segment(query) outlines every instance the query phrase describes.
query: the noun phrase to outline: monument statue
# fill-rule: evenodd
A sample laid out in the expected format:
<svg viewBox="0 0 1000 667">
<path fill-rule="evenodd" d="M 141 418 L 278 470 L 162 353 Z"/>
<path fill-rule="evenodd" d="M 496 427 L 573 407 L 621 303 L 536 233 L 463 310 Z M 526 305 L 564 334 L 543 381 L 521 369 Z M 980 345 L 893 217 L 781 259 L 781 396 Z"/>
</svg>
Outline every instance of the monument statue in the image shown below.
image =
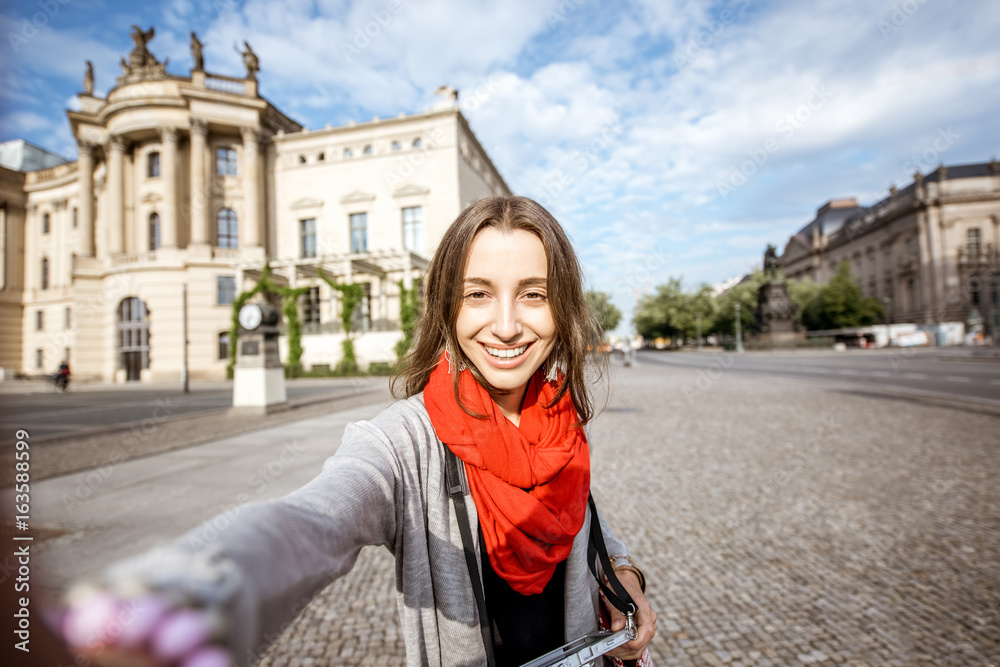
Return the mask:
<svg viewBox="0 0 1000 667">
<path fill-rule="evenodd" d="M 764 255 L 764 270 L 765 276 L 770 280 L 775 280 L 778 276 L 778 261 L 777 250 L 774 245 L 769 244 Z"/>
<path fill-rule="evenodd" d="M 87 60 L 86 63 L 86 68 L 84 78 L 84 92 L 88 95 L 93 95 L 94 83 L 94 76 L 93 65 L 91 61 Z"/>
<path fill-rule="evenodd" d="M 149 64 L 155 64 L 157 60 L 148 52 L 147 44 L 155 36 L 155 27 L 151 27 L 148 31 L 144 31 L 138 26 L 132 25 L 131 37 L 135 43 L 135 47 L 131 53 L 129 63 L 132 69 L 145 67 Z"/>
<path fill-rule="evenodd" d="M 798 318 L 798 307 L 789 297 L 786 284 L 779 276 L 779 261 L 776 247 L 769 244 L 764 254 L 764 282 L 758 290 L 758 304 L 754 314 L 759 341 L 770 346 L 793 346 L 796 340 L 805 339 Z"/>
<path fill-rule="evenodd" d="M 195 71 L 201 71 L 204 69 L 203 44 L 198 38 L 195 32 L 193 30 L 190 34 L 191 53 L 194 65 L 192 69 Z"/>
<path fill-rule="evenodd" d="M 244 41 L 245 50 L 241 53 L 247 72 L 246 78 L 252 80 L 256 80 L 256 75 L 259 70 L 259 61 L 257 56 L 253 51 L 248 42 Z"/>
</svg>

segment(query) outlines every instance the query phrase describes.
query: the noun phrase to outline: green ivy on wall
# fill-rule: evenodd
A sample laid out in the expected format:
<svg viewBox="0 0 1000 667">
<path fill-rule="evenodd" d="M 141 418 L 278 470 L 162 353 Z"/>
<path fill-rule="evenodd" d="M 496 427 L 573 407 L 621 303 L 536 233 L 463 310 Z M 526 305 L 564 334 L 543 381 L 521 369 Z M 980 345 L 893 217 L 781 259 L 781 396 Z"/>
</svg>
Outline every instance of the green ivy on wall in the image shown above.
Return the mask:
<svg viewBox="0 0 1000 667">
<path fill-rule="evenodd" d="M 338 284 L 323 271 L 320 266 L 318 273 L 319 277 L 333 289 L 341 293 L 341 322 L 345 337 L 342 346 L 343 357 L 336 367 L 337 372 L 343 374 L 354 374 L 359 371 L 353 343 L 353 317 L 355 309 L 364 296 L 364 289 L 362 284 L 355 283 L 345 284 Z"/>
<path fill-rule="evenodd" d="M 227 369 L 227 376 L 231 378 L 236 361 L 238 335 L 240 327 L 238 317 L 240 308 L 258 293 L 277 295 L 282 298 L 282 312 L 286 319 L 289 350 L 286 365 L 286 373 L 297 377 L 301 372 L 301 358 L 303 351 L 301 343 L 301 324 L 298 312 L 298 298 L 308 291 L 308 287 L 291 288 L 277 285 L 270 279 L 271 267 L 266 262 L 260 278 L 253 288 L 240 294 L 233 303 L 230 337 L 229 355 L 230 359 Z"/>
<path fill-rule="evenodd" d="M 414 332 L 420 309 L 419 292 L 420 279 L 415 279 L 411 289 L 406 289 L 402 280 L 397 283 L 400 291 L 400 327 L 403 333 L 403 338 L 397 342 L 395 349 L 398 359 L 402 359 L 412 344 Z"/>
</svg>

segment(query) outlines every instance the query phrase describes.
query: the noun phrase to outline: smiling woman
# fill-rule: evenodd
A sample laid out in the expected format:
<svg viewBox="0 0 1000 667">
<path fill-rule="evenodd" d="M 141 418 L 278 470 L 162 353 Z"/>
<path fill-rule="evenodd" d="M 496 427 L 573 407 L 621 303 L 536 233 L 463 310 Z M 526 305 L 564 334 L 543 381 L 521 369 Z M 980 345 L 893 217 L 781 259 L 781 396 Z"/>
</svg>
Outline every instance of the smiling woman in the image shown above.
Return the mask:
<svg viewBox="0 0 1000 667">
<path fill-rule="evenodd" d="M 369 421 L 348 425 L 339 448 L 313 482 L 279 500 L 243 506 L 215 531 L 211 548 L 202 548 L 201 527 L 176 543 L 111 567 L 97 589 L 77 590 L 61 628 L 69 642 L 101 664 L 156 664 L 207 667 L 252 663 L 260 648 L 327 583 L 350 572 L 363 545 L 384 545 L 396 558 L 398 612 L 409 665 L 523 665 L 582 637 L 602 643 L 610 661 L 648 659 L 647 646 L 656 631 L 656 616 L 644 594 L 644 578 L 625 546 L 590 509 L 590 450 L 583 427 L 593 415 L 584 372 L 596 328 L 584 298 L 579 263 L 564 231 L 546 210 L 530 199 L 487 198 L 471 206 L 449 227 L 428 269 L 423 311 L 414 351 L 403 361 L 399 401 Z M 600 567 L 589 552 L 607 543 Z M 122 613 L 139 609 L 122 632 Z M 590 637 L 602 626 L 615 633 Z M 600 588 L 611 578 L 614 594 Z"/>
</svg>

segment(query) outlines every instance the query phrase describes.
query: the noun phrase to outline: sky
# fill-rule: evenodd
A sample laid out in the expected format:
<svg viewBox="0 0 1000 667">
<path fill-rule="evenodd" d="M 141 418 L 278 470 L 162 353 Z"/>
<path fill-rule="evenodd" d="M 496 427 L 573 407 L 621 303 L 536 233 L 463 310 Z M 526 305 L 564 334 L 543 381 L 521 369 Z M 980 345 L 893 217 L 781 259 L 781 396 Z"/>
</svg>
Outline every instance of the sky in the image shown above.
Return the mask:
<svg viewBox="0 0 1000 667">
<path fill-rule="evenodd" d="M 636 297 L 678 276 L 689 290 L 741 275 L 758 266 L 769 242 L 780 249 L 829 199 L 854 197 L 867 206 L 911 182 L 914 171 L 1000 158 L 1000 3 L 990 0 L 801 1 L 599 0 L 394 0 L 356 1 L 172 0 L 150 3 L 103 0 L 6 1 L 0 8 L 0 140 L 24 138 L 73 160 L 77 155 L 64 110 L 74 107 L 87 59 L 95 63 L 95 93 L 103 97 L 120 72 L 118 61 L 131 50 L 130 25 L 157 28 L 149 48 L 175 74 L 186 75 L 192 65 L 187 34 L 194 29 L 205 44 L 206 71 L 239 76 L 245 71 L 235 47 L 246 39 L 260 58 L 259 91 L 282 111 L 309 128 L 420 112 L 440 100 L 432 92 L 443 83 L 459 89 L 462 112 L 514 193 L 538 199 L 565 225 L 579 253 L 591 288 L 608 292 L 629 321 Z"/>
</svg>

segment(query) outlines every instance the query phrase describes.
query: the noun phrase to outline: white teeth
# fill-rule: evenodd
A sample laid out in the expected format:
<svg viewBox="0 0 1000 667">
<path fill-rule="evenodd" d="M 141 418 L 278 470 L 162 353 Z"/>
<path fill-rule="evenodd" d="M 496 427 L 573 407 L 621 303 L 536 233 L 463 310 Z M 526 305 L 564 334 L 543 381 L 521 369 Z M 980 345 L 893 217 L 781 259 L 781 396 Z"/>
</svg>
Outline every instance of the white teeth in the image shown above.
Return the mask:
<svg viewBox="0 0 1000 667">
<path fill-rule="evenodd" d="M 528 345 L 524 345 L 517 348 L 503 350 L 484 346 L 488 353 L 498 358 L 512 358 L 520 355 L 527 349 Z"/>
</svg>

